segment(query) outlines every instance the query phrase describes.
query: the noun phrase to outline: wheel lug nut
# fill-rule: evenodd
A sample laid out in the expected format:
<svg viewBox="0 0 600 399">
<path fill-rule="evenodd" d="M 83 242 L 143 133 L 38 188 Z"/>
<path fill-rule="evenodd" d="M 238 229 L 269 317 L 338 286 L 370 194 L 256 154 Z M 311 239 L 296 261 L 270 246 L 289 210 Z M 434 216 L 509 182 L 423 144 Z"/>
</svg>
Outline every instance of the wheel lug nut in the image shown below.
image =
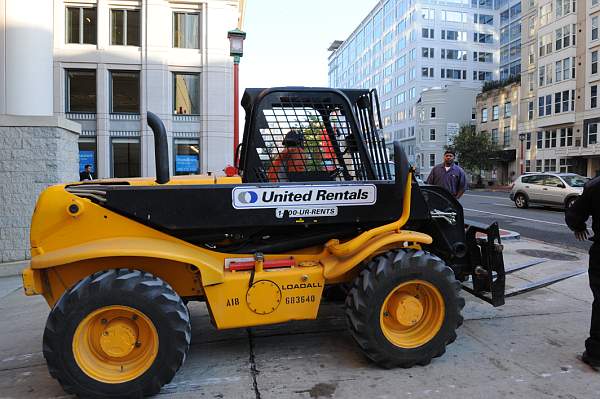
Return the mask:
<svg viewBox="0 0 600 399">
<path fill-rule="evenodd" d="M 107 322 L 107 319 L 103 319 L 105 318 L 101 319 L 101 323 L 104 324 L 108 323 Z"/>
<path fill-rule="evenodd" d="M 383 315 L 385 316 L 383 317 L 389 317 L 389 312 L 385 311 Z"/>
</svg>

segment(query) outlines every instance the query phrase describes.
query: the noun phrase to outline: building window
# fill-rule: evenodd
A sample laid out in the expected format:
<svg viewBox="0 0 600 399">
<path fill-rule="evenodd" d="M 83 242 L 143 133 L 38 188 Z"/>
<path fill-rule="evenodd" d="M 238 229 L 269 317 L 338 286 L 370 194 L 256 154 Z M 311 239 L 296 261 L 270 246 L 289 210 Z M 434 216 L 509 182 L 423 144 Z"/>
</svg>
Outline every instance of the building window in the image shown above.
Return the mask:
<svg viewBox="0 0 600 399">
<path fill-rule="evenodd" d="M 111 113 L 130 113 L 139 114 L 140 110 L 140 97 L 139 72 L 135 71 L 111 71 Z"/>
<path fill-rule="evenodd" d="M 591 144 L 595 144 L 599 141 L 597 141 L 598 129 L 598 123 L 590 123 L 588 126 L 588 143 Z"/>
<path fill-rule="evenodd" d="M 88 7 L 66 7 L 66 39 L 67 43 L 84 44 L 96 44 L 97 41 L 96 22 L 97 9 Z"/>
<path fill-rule="evenodd" d="M 473 61 L 477 62 L 486 63 L 492 63 L 493 61 L 493 54 L 489 52 L 486 52 L 477 51 L 473 52 Z"/>
<path fill-rule="evenodd" d="M 499 142 L 498 129 L 492 129 L 491 134 L 491 140 L 492 144 L 496 145 L 500 143 Z"/>
<path fill-rule="evenodd" d="M 598 85 L 591 85 L 590 88 L 590 107 L 593 108 L 597 108 L 598 102 Z"/>
<path fill-rule="evenodd" d="M 593 16 L 591 19 L 591 40 L 596 40 L 598 39 L 599 19 L 600 19 L 599 16 Z"/>
<path fill-rule="evenodd" d="M 66 85 L 67 94 L 66 99 L 66 112 L 75 113 L 96 113 L 96 70 L 66 70 L 66 76 L 67 80 Z"/>
<path fill-rule="evenodd" d="M 467 51 L 463 50 L 447 49 L 442 49 L 441 52 L 441 57 L 442 59 L 467 61 Z"/>
<path fill-rule="evenodd" d="M 560 146 L 563 147 L 568 146 L 572 146 L 573 134 L 573 128 L 561 128 L 560 131 Z"/>
<path fill-rule="evenodd" d="M 529 101 L 528 104 L 528 119 L 529 121 L 533 120 L 534 116 L 534 103 L 533 101 Z"/>
<path fill-rule="evenodd" d="M 112 173 L 113 177 L 139 177 L 141 174 L 141 163 L 140 138 L 112 138 L 111 143 Z"/>
<path fill-rule="evenodd" d="M 483 108 L 481 111 L 481 121 L 484 122 L 488 122 L 488 112 L 487 108 Z"/>
<path fill-rule="evenodd" d="M 432 67 L 422 67 L 422 77 L 434 78 L 434 68 Z"/>
<path fill-rule="evenodd" d="M 477 120 L 476 119 L 476 108 L 472 108 L 471 119 L 473 121 Z"/>
<path fill-rule="evenodd" d="M 435 16 L 435 9 L 423 8 L 421 9 L 422 17 L 425 20 L 434 20 Z"/>
<path fill-rule="evenodd" d="M 556 146 L 556 141 L 557 135 L 555 130 L 551 130 L 553 131 L 545 131 L 545 148 L 555 148 Z"/>
<path fill-rule="evenodd" d="M 503 146 L 506 147 L 510 146 L 510 141 L 511 136 L 510 127 L 504 127 L 503 138 Z"/>
<path fill-rule="evenodd" d="M 537 134 L 537 139 L 536 148 L 538 149 L 542 149 L 543 147 L 543 131 L 538 131 Z"/>
<path fill-rule="evenodd" d="M 432 28 L 422 28 L 422 36 L 423 38 L 434 39 L 434 29 Z"/>
<path fill-rule="evenodd" d="M 435 141 L 436 139 L 436 130 L 433 128 L 431 128 L 429 132 L 429 140 L 431 141 Z"/>
<path fill-rule="evenodd" d="M 504 118 L 511 117 L 512 113 L 512 106 L 511 102 L 506 102 L 504 105 Z"/>
<path fill-rule="evenodd" d="M 199 49 L 199 31 L 200 33 L 199 24 L 199 13 L 192 13 L 174 12 L 173 33 L 173 47 L 178 48 L 184 48 Z"/>
<path fill-rule="evenodd" d="M 499 107 L 498 105 L 494 105 L 492 109 L 492 120 L 494 121 L 499 119 Z"/>
<path fill-rule="evenodd" d="M 95 137 L 80 137 L 78 142 L 79 152 L 79 171 L 82 172 L 84 171 L 86 165 L 91 165 L 91 170 L 93 178 L 97 178 L 97 167 L 96 162 L 97 146 Z"/>
<path fill-rule="evenodd" d="M 598 72 L 598 50 L 591 52 L 591 74 L 597 74 Z"/>
<path fill-rule="evenodd" d="M 465 31 L 445 30 L 442 30 L 442 40 L 461 41 L 467 41 L 467 32 Z"/>
<path fill-rule="evenodd" d="M 430 167 L 434 167 L 435 165 L 435 154 L 429 154 L 429 165 Z"/>
<path fill-rule="evenodd" d="M 474 35 L 474 42 L 477 43 L 483 43 L 490 44 L 494 43 L 493 38 L 493 34 L 475 32 Z"/>
<path fill-rule="evenodd" d="M 561 98 L 561 92 L 559 92 L 554 94 L 555 106 L 554 112 L 556 114 L 561 112 L 561 103 L 562 105 Z M 568 95 L 568 90 L 567 93 Z"/>
<path fill-rule="evenodd" d="M 430 114 L 430 118 L 436 118 L 436 107 L 431 107 Z"/>
<path fill-rule="evenodd" d="M 536 160 L 536 172 L 542 172 L 542 161 L 543 160 L 540 159 Z"/>
<path fill-rule="evenodd" d="M 184 139 L 176 138 L 173 143 L 174 151 L 174 160 L 175 164 L 174 167 L 175 175 L 186 175 L 199 173 L 199 139 Z"/>
<path fill-rule="evenodd" d="M 568 173 L 569 169 L 568 160 L 565 158 L 561 158 L 559 161 L 560 168 L 559 172 L 562 173 Z"/>
<path fill-rule="evenodd" d="M 482 14 L 476 14 L 478 13 L 474 14 L 474 23 L 477 24 L 482 24 L 493 25 L 493 17 L 492 15 Z"/>
<path fill-rule="evenodd" d="M 451 79 L 466 80 L 466 70 L 454 69 L 441 68 L 441 78 Z"/>
<path fill-rule="evenodd" d="M 422 57 L 425 58 L 434 58 L 434 48 L 430 48 L 424 47 L 422 49 Z"/>
<path fill-rule="evenodd" d="M 531 172 L 531 160 L 525 160 L 525 172 Z"/>
<path fill-rule="evenodd" d="M 140 46 L 140 10 L 123 10 L 111 9 L 111 45 L 117 45 Z"/>
<path fill-rule="evenodd" d="M 528 132 L 526 134 L 526 149 L 529 150 L 531 149 L 531 134 L 532 133 Z"/>
</svg>

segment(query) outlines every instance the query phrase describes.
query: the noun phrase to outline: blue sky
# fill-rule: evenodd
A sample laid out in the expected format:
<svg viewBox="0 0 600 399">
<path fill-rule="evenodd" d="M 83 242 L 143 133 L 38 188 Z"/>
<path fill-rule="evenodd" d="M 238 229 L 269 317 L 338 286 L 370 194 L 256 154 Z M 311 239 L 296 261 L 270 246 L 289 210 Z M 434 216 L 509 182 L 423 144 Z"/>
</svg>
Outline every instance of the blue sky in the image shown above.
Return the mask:
<svg viewBox="0 0 600 399">
<path fill-rule="evenodd" d="M 244 45 L 244 54 L 240 66 L 240 83 L 241 95 L 245 87 L 302 86 L 327 86 L 327 60 L 329 53 L 327 49 L 333 40 L 344 40 L 352 32 L 379 0 L 248 0 L 244 25 L 247 36 Z"/>
</svg>

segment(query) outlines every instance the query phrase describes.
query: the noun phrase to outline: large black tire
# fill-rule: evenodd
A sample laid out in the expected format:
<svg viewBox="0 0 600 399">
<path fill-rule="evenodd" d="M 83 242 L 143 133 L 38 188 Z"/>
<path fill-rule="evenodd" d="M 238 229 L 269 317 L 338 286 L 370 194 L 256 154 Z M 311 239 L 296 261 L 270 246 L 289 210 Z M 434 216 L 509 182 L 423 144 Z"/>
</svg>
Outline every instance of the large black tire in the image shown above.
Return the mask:
<svg viewBox="0 0 600 399">
<path fill-rule="evenodd" d="M 373 259 L 356 279 L 346 301 L 346 317 L 351 334 L 365 355 L 375 363 L 385 368 L 400 367 L 409 367 L 429 364 L 432 358 L 440 356 L 445 352 L 446 345 L 456 340 L 456 330 L 463 322 L 461 311 L 465 303 L 464 299 L 459 294 L 461 285 L 456 281 L 453 271 L 439 257 L 423 251 L 410 249 L 390 251 Z M 418 285 L 420 280 L 439 291 L 439 300 L 443 302 L 444 314 L 439 313 L 438 318 L 443 320 L 438 330 L 432 328 L 430 333 L 434 335 L 427 341 L 416 347 L 401 347 L 387 338 L 382 328 L 383 318 L 390 315 L 382 308 L 392 292 L 397 292 L 397 287 L 413 284 Z"/>
<path fill-rule="evenodd" d="M 169 383 L 183 363 L 190 345 L 191 331 L 189 312 L 179 296 L 167 283 L 151 274 L 136 270 L 122 269 L 113 269 L 96 273 L 83 279 L 63 294 L 50 313 L 44 333 L 43 342 L 43 351 L 51 376 L 59 381 L 64 390 L 68 393 L 84 397 L 116 398 L 125 397 L 130 398 L 156 394 L 164 384 Z M 74 335 L 81 322 L 94 311 L 116 306 L 132 308 L 149 319 L 155 327 L 158 338 L 158 350 L 154 359 L 146 370 L 135 379 L 120 383 L 107 383 L 90 377 L 78 364 L 75 358 L 73 343 Z"/>
</svg>

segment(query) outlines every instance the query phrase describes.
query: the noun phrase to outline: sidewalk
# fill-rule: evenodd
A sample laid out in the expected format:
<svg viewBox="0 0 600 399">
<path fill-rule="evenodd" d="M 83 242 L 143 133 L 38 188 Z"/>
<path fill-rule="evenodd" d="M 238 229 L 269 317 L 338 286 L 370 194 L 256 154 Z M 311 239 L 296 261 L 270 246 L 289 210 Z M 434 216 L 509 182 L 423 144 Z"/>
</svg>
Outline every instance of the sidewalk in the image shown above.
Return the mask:
<svg viewBox="0 0 600 399">
<path fill-rule="evenodd" d="M 5 277 L 18 276 L 21 274 L 22 270 L 29 266 L 29 260 L 24 260 L 26 261 L 21 261 L 4 263 L 0 263 L 0 278 Z"/>
<path fill-rule="evenodd" d="M 457 330 L 458 337 L 445 354 L 424 367 L 386 370 L 374 366 L 360 353 L 347 330 L 343 305 L 338 303 L 323 303 L 317 319 L 255 328 L 218 331 L 212 327 L 205 303 L 190 302 L 192 321 L 192 344 L 186 362 L 172 382 L 163 388 L 158 398 L 216 397 L 221 398 L 406 398 L 463 399 L 468 398 L 600 398 L 600 374 L 578 360 L 589 327 L 591 296 L 586 273 L 552 286 L 509 299 L 503 307 L 495 308 L 465 293 L 464 325 Z M 0 295 L 0 398 L 48 398 L 65 397 L 58 383 L 49 376 L 42 353 L 42 334 L 49 309 L 41 297 L 26 297 L 21 293 L 19 277 L 0 278 L 9 284 Z M 583 252 L 568 250 L 521 238 L 503 242 L 506 267 L 543 259 L 547 261 L 507 276 L 508 289 L 561 272 L 586 269 L 587 255 Z"/>
</svg>

